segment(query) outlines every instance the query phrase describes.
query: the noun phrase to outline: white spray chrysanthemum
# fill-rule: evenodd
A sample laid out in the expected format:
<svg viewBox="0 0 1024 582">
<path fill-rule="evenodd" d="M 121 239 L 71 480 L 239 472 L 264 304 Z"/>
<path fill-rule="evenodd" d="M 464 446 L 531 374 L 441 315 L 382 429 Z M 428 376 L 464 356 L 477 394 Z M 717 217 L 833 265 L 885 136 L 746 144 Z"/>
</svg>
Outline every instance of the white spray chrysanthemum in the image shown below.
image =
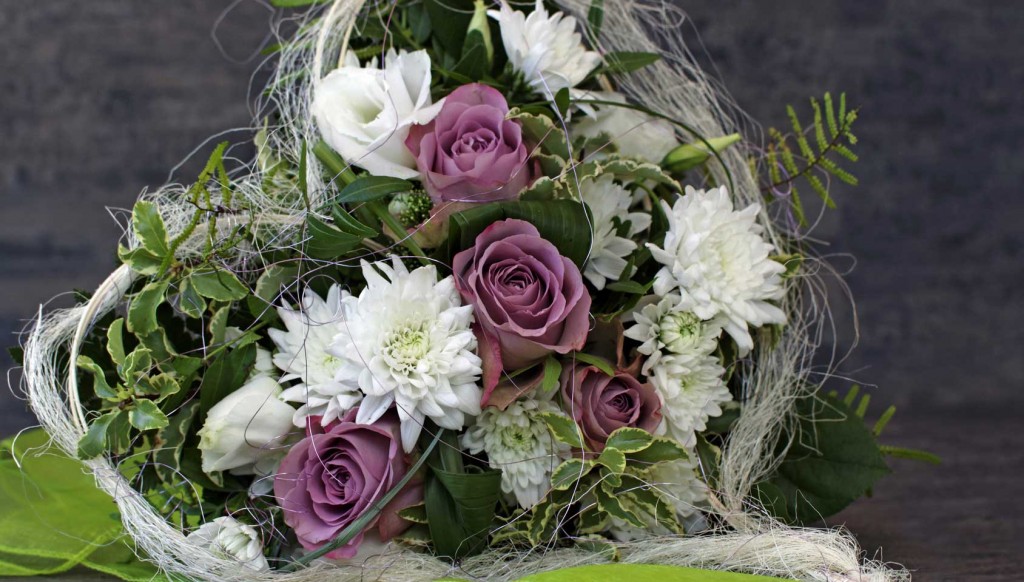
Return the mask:
<svg viewBox="0 0 1024 582">
<path fill-rule="evenodd" d="M 384 262 L 361 264 L 366 286 L 358 297 L 351 295 L 343 299 L 344 323 L 331 344 L 330 352 L 343 361 L 335 378 L 346 385 L 357 385 L 364 395 L 356 419 L 359 424 L 372 424 L 393 404 L 397 405 L 404 451 L 412 451 L 426 418 L 431 418 L 439 427 L 455 430 L 463 429 L 466 415 L 474 416 L 480 413 L 481 390 L 478 381 L 481 371 L 481 360 L 475 353 L 476 339 L 470 328 L 473 321 L 472 305 L 462 305 L 451 275 L 439 281 L 434 266 L 422 266 L 410 272 L 396 257 L 390 266 Z"/>
<path fill-rule="evenodd" d="M 722 415 L 721 404 L 731 400 L 731 394 L 724 382 L 724 370 L 715 356 L 711 355 L 695 358 L 672 355 L 663 355 L 657 364 L 651 368 L 647 378 L 662 399 L 662 429 L 671 437 L 688 448 L 694 446 L 697 432 L 705 430 L 708 418 Z"/>
<path fill-rule="evenodd" d="M 527 82 L 535 91 L 550 98 L 563 88 L 573 88 L 585 79 L 601 62 L 601 55 L 583 47 L 581 34 L 577 30 L 577 20 L 560 12 L 548 13 L 541 0 L 537 0 L 535 8 L 529 15 L 519 11 L 513 11 L 507 1 L 502 0 L 500 10 L 488 11 L 488 15 L 499 23 L 503 45 L 514 69 L 522 74 Z"/>
<path fill-rule="evenodd" d="M 721 314 L 725 317 L 724 329 L 736 342 L 742 356 L 754 347 L 747 325 L 759 326 L 771 323 L 786 323 L 786 315 L 781 309 L 767 301 L 780 299 L 784 293 L 781 275 L 785 270 L 784 266 L 770 258 L 775 248 L 761 237 L 762 227 L 755 222 L 761 206 L 753 204 L 740 211 L 735 210 L 726 188 L 720 187 L 705 191 L 687 187 L 685 195 L 680 197 L 673 206 L 663 203 L 670 225 L 662 247 L 648 244 L 654 258 L 664 266 L 656 275 L 653 291 L 661 296 L 678 291 L 681 296 L 690 296 L 694 301 L 693 313 L 706 320 Z"/>
<path fill-rule="evenodd" d="M 522 508 L 529 509 L 538 503 L 550 490 L 552 472 L 569 451 L 567 446 L 553 439 L 547 424 L 538 414 L 545 412 L 558 412 L 558 406 L 549 400 L 526 399 L 513 402 L 504 411 L 488 406 L 462 436 L 461 443 L 472 454 L 487 453 L 490 467 L 502 471 L 501 489 L 507 494 L 512 495 Z"/>
<path fill-rule="evenodd" d="M 197 546 L 206 548 L 219 555 L 236 559 L 247 567 L 259 571 L 265 571 L 269 569 L 269 565 L 263 553 L 263 548 L 257 531 L 251 526 L 244 524 L 229 516 L 222 516 L 204 524 L 187 536 L 188 540 Z"/>
<path fill-rule="evenodd" d="M 596 105 L 582 103 L 578 106 L 586 114 L 574 120 L 571 135 L 594 138 L 604 134 L 621 155 L 660 165 L 665 156 L 679 144 L 672 125 L 664 120 L 653 117 L 628 107 L 626 99 L 623 95 L 613 92 L 591 91 L 581 96 L 587 99 L 618 103 L 622 106 L 608 104 Z M 588 154 L 589 159 L 599 159 L 612 149 L 605 148 Z"/>
<path fill-rule="evenodd" d="M 591 252 L 584 269 L 584 276 L 599 290 L 603 289 L 608 280 L 617 281 L 627 266 L 626 257 L 636 250 L 637 244 L 630 238 L 650 227 L 651 215 L 643 212 L 628 212 L 632 202 L 632 194 L 616 182 L 611 174 L 605 174 L 593 179 L 584 180 L 580 186 L 581 197 L 591 211 L 593 234 Z M 623 237 L 618 234 L 619 225 L 629 222 Z"/>
<path fill-rule="evenodd" d="M 286 389 L 281 396 L 284 401 L 302 403 L 292 419 L 296 426 L 305 427 L 307 416 L 321 416 L 325 424 L 336 419 L 358 404 L 363 396 L 354 384 L 347 384 L 334 379 L 342 361 L 328 352 L 328 348 L 334 337 L 343 327 L 342 298 L 348 294 L 337 285 L 330 287 L 326 301 L 309 288 L 305 289 L 299 310 L 283 307 L 277 309 L 286 330 L 272 329 L 267 332 L 277 348 L 272 362 L 285 373 L 281 378 L 281 383 L 297 379 L 302 381 Z"/>
<path fill-rule="evenodd" d="M 659 300 L 647 301 L 638 310 L 633 312 L 634 325 L 625 330 L 624 336 L 642 343 L 636 350 L 646 356 L 642 370 L 645 375 L 649 374 L 653 366 L 657 365 L 663 354 L 672 354 L 685 363 L 699 359 L 712 353 L 717 347 L 724 323 L 722 317 L 718 316 L 710 320 L 704 320 L 694 313 L 695 302 L 691 296 L 681 297 L 676 294 L 669 294 Z"/>
</svg>

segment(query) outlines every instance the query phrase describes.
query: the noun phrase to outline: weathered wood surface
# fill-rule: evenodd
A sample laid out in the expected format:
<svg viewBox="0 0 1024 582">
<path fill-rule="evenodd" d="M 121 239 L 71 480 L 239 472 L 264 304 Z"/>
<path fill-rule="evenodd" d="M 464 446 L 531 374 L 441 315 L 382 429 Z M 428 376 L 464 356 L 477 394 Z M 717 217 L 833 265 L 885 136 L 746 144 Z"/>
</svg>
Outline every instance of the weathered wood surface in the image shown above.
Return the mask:
<svg viewBox="0 0 1024 582">
<path fill-rule="evenodd" d="M 862 107 L 860 189 L 837 191 L 840 210 L 826 216 L 818 233 L 834 242 L 829 252 L 854 254 L 859 263 L 847 278 L 856 299 L 862 328 L 861 344 L 842 369 L 873 385 L 876 406 L 892 402 L 901 407 L 887 434 L 893 444 L 931 449 L 946 459 L 939 469 L 896 460 L 894 474 L 878 486 L 873 499 L 860 502 L 831 521 L 853 529 L 869 553 L 911 567 L 917 580 L 1016 580 L 1022 576 L 1024 445 L 1022 414 L 1024 379 L 1024 262 L 1021 255 L 1024 165 L 1020 160 L 1024 114 L 1024 7 L 1013 1 L 976 2 L 944 0 L 834 2 L 689 0 L 685 5 L 735 101 L 765 125 L 785 125 L 784 103 L 801 103 L 808 95 L 844 90 Z M 0 332 L 7 345 L 42 300 L 72 288 L 91 288 L 110 270 L 119 229 L 104 207 L 127 208 L 142 188 L 162 184 L 169 170 L 210 134 L 248 124 L 248 78 L 257 61 L 242 62 L 262 43 L 268 14 L 254 2 L 242 2 L 216 32 L 230 58 L 221 55 L 210 33 L 227 2 L 141 2 L 51 0 L 38 3 L 0 2 L 0 273 Z M 0 433 L 9 433 L 32 422 L 22 403 L 5 393 L 0 396 Z M 75 572 L 67 581 L 92 576 Z"/>
</svg>

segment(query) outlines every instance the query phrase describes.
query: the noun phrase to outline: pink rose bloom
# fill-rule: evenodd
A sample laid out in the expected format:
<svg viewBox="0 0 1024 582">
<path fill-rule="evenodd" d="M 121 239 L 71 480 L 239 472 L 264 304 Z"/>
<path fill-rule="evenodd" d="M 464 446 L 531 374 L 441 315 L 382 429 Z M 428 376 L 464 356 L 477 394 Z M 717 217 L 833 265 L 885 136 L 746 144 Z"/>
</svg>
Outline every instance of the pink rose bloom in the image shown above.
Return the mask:
<svg viewBox="0 0 1024 582">
<path fill-rule="evenodd" d="M 274 492 L 278 503 L 283 510 L 285 523 L 295 531 L 299 542 L 308 550 L 314 550 L 326 544 L 379 500 L 404 477 L 408 469 L 402 450 L 397 415 L 388 413 L 372 425 L 359 425 L 354 422 L 356 408 L 339 421 L 322 430 L 319 422 L 308 423 L 308 436 L 291 448 L 281 463 L 274 480 Z M 410 524 L 396 515 L 400 509 L 413 505 L 422 499 L 422 485 L 413 481 L 393 499 L 367 528 L 377 527 L 381 540 L 385 541 L 404 531 Z M 349 543 L 327 554 L 328 559 L 349 558 L 355 556 L 366 532 L 355 536 Z"/>
<path fill-rule="evenodd" d="M 493 88 L 480 84 L 468 84 L 460 87 L 447 96 L 438 116 L 428 124 L 412 126 L 405 143 L 416 160 L 425 188 L 435 202 L 485 202 L 513 199 L 532 181 L 533 172 L 529 160 L 529 151 L 523 142 L 522 129 L 518 122 L 505 119 L 510 109 L 503 95 Z"/>
<path fill-rule="evenodd" d="M 631 374 L 620 372 L 613 376 L 608 376 L 595 366 L 579 365 L 574 368 L 566 367 L 562 374 L 561 385 L 564 407 L 580 427 L 587 445 L 594 451 L 601 452 L 612 432 L 623 427 L 635 427 L 653 434 L 662 420 L 660 397 L 650 384 L 641 383 Z"/>
<path fill-rule="evenodd" d="M 492 223 L 476 239 L 474 246 L 457 254 L 452 262 L 456 285 L 465 302 L 474 306 L 481 356 L 484 362 L 484 405 L 497 383 L 501 370 L 516 370 L 534 363 L 554 352 L 562 354 L 583 348 L 589 330 L 591 299 L 576 265 L 569 259 L 561 255 L 553 244 L 543 238 L 532 224 L 515 218 Z"/>
</svg>

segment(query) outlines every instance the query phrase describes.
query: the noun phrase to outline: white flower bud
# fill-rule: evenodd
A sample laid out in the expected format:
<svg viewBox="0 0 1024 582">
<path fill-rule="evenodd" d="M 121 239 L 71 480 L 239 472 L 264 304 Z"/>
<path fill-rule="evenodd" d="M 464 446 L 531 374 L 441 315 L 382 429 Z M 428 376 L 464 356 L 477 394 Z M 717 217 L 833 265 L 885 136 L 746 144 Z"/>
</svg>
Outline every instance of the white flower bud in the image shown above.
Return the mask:
<svg viewBox="0 0 1024 582">
<path fill-rule="evenodd" d="M 202 470 L 207 473 L 229 470 L 237 474 L 251 474 L 257 461 L 284 452 L 279 450 L 283 439 L 291 429 L 294 409 L 279 398 L 283 388 L 273 379 L 266 376 L 257 376 L 213 406 L 208 413 L 204 425 L 198 432 L 201 440 L 198 446 L 202 453 Z"/>
<path fill-rule="evenodd" d="M 269 570 L 269 565 L 263 554 L 263 550 L 258 533 L 253 527 L 242 523 L 231 517 L 225 516 L 204 524 L 188 535 L 187 539 L 196 545 L 207 548 L 214 552 L 223 556 L 236 559 L 249 568 L 260 571 Z"/>
</svg>

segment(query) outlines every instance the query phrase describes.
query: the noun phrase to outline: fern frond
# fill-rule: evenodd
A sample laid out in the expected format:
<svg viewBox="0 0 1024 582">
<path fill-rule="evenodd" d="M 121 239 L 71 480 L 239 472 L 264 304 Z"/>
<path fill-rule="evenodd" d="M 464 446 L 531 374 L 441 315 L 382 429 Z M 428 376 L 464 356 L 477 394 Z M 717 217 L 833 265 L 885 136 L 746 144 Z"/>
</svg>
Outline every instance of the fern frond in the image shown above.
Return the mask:
<svg viewBox="0 0 1024 582">
<path fill-rule="evenodd" d="M 790 192 L 789 201 L 795 214 L 800 216 L 800 225 L 807 225 L 795 186 L 797 181 L 802 181 L 813 190 L 829 208 L 835 208 L 835 203 L 829 193 L 827 184 L 822 175 L 830 176 L 848 185 L 858 185 L 857 177 L 839 164 L 842 160 L 853 163 L 858 162 L 858 157 L 850 147 L 857 144 L 857 138 L 850 129 L 857 118 L 857 110 L 848 110 L 844 92 L 839 95 L 838 114 L 832 95 L 826 92 L 821 101 L 813 97 L 809 100 L 813 115 L 811 124 L 805 127 L 792 105 L 787 105 L 786 112 L 792 133 L 787 135 L 773 128 L 769 129 L 770 142 L 765 150 L 768 164 L 768 182 L 761 190 L 766 193 L 786 189 Z M 813 130 L 816 150 L 811 145 L 807 135 Z"/>
</svg>

